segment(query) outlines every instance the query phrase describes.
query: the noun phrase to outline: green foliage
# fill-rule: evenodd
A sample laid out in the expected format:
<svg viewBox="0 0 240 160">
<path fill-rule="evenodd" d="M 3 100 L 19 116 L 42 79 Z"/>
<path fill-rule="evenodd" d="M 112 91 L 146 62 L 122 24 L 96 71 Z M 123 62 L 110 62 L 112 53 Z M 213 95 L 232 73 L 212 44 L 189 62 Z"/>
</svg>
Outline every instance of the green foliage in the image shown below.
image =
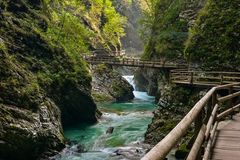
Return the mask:
<svg viewBox="0 0 240 160">
<path fill-rule="evenodd" d="M 51 18 L 53 23 L 50 24 L 48 31 L 49 35 L 48 37 L 56 41 L 61 42 L 72 54 L 89 52 L 87 51 L 90 46 L 94 48 L 103 48 L 109 50 L 114 49 L 116 50 L 121 48 L 120 38 L 125 35 L 124 28 L 123 28 L 126 22 L 126 19 L 118 14 L 113 6 L 111 0 L 88 0 L 86 1 L 68 0 L 63 2 L 61 1 L 45 1 L 45 5 L 50 12 Z"/>
<path fill-rule="evenodd" d="M 239 43 L 240 36 L 240 32 L 239 28 L 240 24 L 239 14 L 240 16 L 239 4 L 238 0 L 229 1 L 219 0 L 208 0 L 204 8 L 198 17 L 196 24 L 190 31 L 190 35 L 186 43 L 186 47 L 185 52 L 186 56 L 192 61 L 201 63 L 205 69 L 226 70 L 230 69 L 235 70 L 239 66 L 240 60 L 240 41 Z"/>
<path fill-rule="evenodd" d="M 3 41 L 0 39 L 0 49 L 1 51 L 6 53 L 7 51 L 7 49 Z"/>
<path fill-rule="evenodd" d="M 112 97 L 111 97 L 104 93 L 102 94 L 98 92 L 93 92 L 92 95 L 95 102 L 104 102 L 112 100 Z"/>
<path fill-rule="evenodd" d="M 39 104 L 39 97 L 45 94 L 54 100 L 58 106 L 63 104 L 64 99 L 60 99 L 56 97 L 65 96 L 63 91 L 70 89 L 80 94 L 80 90 L 90 95 L 91 79 L 86 62 L 82 58 L 83 54 L 87 54 L 91 48 L 119 49 L 121 45 L 119 40 L 124 34 L 124 24 L 126 19 L 120 16 L 115 10 L 110 0 L 69 0 L 63 1 L 51 0 L 38 1 L 30 2 L 26 0 L 21 0 L 15 3 L 8 1 L 0 2 L 1 11 L 0 14 L 0 55 L 4 55 L 0 61 L 1 65 L 0 69 L 1 77 L 0 89 L 5 91 L 0 96 L 0 100 L 7 101 L 8 104 L 24 107 L 28 109 Z M 88 104 L 88 108 L 91 107 L 92 104 Z M 15 97 L 11 100 L 9 97 Z"/>
<path fill-rule="evenodd" d="M 141 24 L 141 28 L 139 29 L 140 35 L 142 39 L 146 44 L 150 38 L 151 34 L 151 29 L 155 19 L 156 5 L 158 1 L 159 0 L 143 0 L 141 6 L 142 4 L 142 16 L 139 22 Z"/>
<path fill-rule="evenodd" d="M 101 64 L 97 65 L 97 66 L 95 70 L 96 73 L 97 71 L 98 75 L 103 75 L 101 74 L 107 73 L 105 72 L 109 69 L 108 68 L 105 64 Z"/>
<path fill-rule="evenodd" d="M 181 19 L 179 15 L 182 11 L 186 8 L 188 0 L 175 1 L 173 0 L 158 0 L 153 2 L 155 8 L 150 12 L 149 16 L 152 16 L 151 20 L 145 23 L 146 25 L 151 27 L 149 38 L 147 35 L 147 41 L 144 54 L 142 58 L 146 59 L 157 58 L 161 58 L 163 61 L 167 59 L 174 59 L 182 57 L 182 52 L 184 47 L 183 42 L 187 39 L 188 33 L 188 28 L 186 19 Z"/>
</svg>

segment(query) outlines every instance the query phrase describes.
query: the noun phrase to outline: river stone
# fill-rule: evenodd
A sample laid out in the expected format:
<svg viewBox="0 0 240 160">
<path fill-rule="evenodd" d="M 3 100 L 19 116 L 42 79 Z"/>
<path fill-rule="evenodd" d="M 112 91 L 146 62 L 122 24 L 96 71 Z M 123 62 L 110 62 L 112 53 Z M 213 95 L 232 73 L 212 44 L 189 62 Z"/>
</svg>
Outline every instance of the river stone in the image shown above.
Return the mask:
<svg viewBox="0 0 240 160">
<path fill-rule="evenodd" d="M 114 129 L 114 127 L 109 127 L 106 132 L 106 134 L 112 134 Z"/>
</svg>

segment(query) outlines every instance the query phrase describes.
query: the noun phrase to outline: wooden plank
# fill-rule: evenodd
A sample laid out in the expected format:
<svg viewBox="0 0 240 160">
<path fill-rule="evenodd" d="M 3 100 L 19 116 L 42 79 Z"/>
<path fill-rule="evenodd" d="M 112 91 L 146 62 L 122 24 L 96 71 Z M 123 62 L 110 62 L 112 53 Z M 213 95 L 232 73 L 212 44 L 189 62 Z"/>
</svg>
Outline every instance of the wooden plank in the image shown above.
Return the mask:
<svg viewBox="0 0 240 160">
<path fill-rule="evenodd" d="M 228 121 L 223 127 L 218 129 L 218 133 L 212 155 L 212 159 L 215 160 L 219 159 L 230 160 L 239 160 L 240 158 L 240 116 L 238 115 L 236 116 L 233 117 L 235 118 L 231 121 Z"/>
</svg>

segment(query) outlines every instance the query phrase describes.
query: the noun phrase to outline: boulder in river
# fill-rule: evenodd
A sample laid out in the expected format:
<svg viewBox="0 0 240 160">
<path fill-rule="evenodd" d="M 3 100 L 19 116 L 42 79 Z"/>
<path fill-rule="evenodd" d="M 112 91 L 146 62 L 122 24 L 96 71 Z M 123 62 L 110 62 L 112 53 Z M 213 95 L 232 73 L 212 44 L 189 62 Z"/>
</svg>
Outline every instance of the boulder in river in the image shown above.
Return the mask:
<svg viewBox="0 0 240 160">
<path fill-rule="evenodd" d="M 112 134 L 114 129 L 114 127 L 109 127 L 106 132 L 106 134 Z"/>
</svg>

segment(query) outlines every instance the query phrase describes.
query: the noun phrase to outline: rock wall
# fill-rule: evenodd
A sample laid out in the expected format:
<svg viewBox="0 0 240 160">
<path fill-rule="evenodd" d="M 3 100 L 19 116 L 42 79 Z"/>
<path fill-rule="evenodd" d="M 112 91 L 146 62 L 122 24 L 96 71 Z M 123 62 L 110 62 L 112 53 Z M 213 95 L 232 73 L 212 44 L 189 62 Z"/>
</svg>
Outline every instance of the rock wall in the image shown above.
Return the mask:
<svg viewBox="0 0 240 160">
<path fill-rule="evenodd" d="M 76 60 L 60 42 L 48 38 L 48 28 L 51 21 L 45 7 L 40 0 L 31 1 L 29 0 L 9 1 L 0 1 L 0 159 L 3 158 L 18 160 L 24 160 L 43 159 L 47 156 L 52 155 L 64 147 L 64 140 L 62 128 L 62 124 L 67 125 L 84 122 L 96 123 L 96 115 L 96 106 L 91 96 L 91 78 L 85 63 L 79 56 Z"/>
<path fill-rule="evenodd" d="M 107 101 L 111 100 L 116 101 L 126 101 L 131 100 L 134 98 L 133 91 L 134 89 L 119 73 L 105 65 L 101 64 L 101 65 L 94 66 L 92 69 L 93 79 L 92 84 L 93 88 L 92 90 L 94 99 L 97 101 Z"/>
</svg>

